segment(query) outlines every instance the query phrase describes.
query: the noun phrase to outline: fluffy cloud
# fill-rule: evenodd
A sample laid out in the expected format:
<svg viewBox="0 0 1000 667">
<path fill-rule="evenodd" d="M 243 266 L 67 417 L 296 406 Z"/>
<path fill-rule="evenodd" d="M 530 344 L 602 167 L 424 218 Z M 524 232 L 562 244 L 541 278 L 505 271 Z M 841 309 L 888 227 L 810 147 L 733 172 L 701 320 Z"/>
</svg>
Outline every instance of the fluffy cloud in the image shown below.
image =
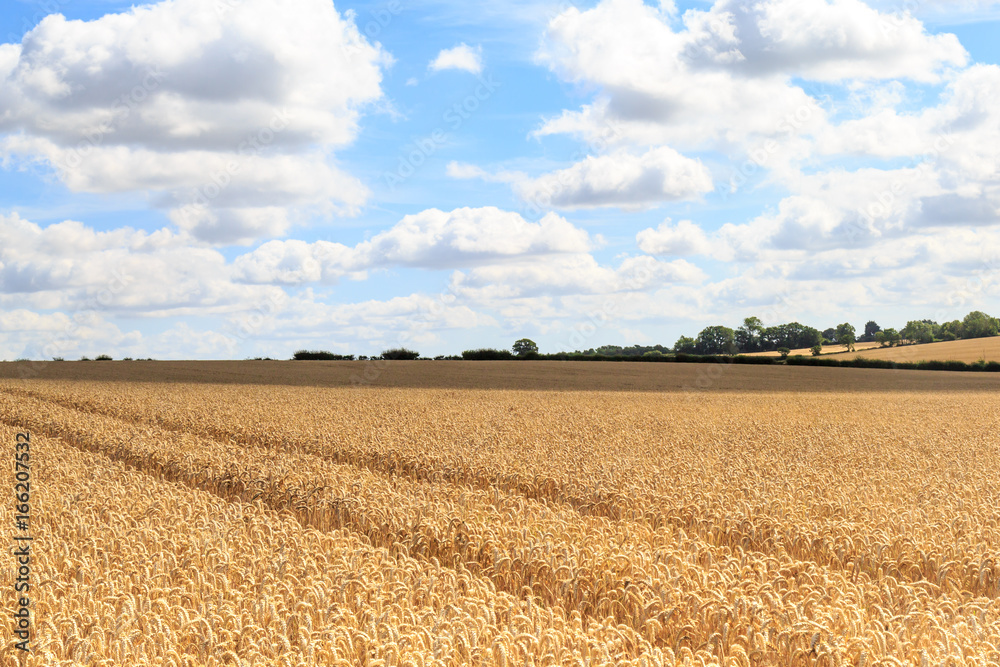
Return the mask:
<svg viewBox="0 0 1000 667">
<path fill-rule="evenodd" d="M 702 270 L 685 260 L 665 262 L 649 257 L 628 257 L 616 268 L 601 265 L 589 253 L 554 257 L 545 262 L 518 261 L 492 264 L 476 268 L 466 273 L 458 272 L 453 276 L 450 291 L 477 302 L 489 303 L 493 301 L 547 295 L 610 294 L 641 291 L 669 284 L 698 284 L 707 278 Z"/>
<path fill-rule="evenodd" d="M 560 216 L 549 214 L 536 223 L 528 222 L 518 214 L 491 207 L 479 208 L 463 208 L 448 212 L 432 209 L 404 217 L 398 224 L 359 246 L 360 251 L 376 262 L 421 266 L 450 266 L 458 258 L 466 263 L 508 256 L 588 252 L 596 243 L 586 231 L 577 228 Z"/>
<path fill-rule="evenodd" d="M 22 309 L 6 311 L 0 310 L 0 332 L 7 334 L 14 332 L 58 332 L 70 324 L 70 319 L 61 313 L 49 315 L 40 314 L 33 311 Z"/>
<path fill-rule="evenodd" d="M 600 241 L 555 214 L 549 214 L 536 223 L 528 222 L 518 214 L 491 207 L 458 209 L 448 212 L 432 209 L 405 217 L 393 227 L 352 248 L 340 244 L 321 241 L 309 244 L 298 241 L 272 241 L 235 260 L 237 275 L 248 282 L 293 284 L 309 282 L 334 282 L 343 275 L 360 279 L 368 269 L 391 266 L 402 266 L 439 269 L 534 256 L 589 252 Z"/>
<path fill-rule="evenodd" d="M 494 173 L 489 172 L 478 166 L 466 163 L 462 163 L 455 161 L 451 161 L 446 166 L 446 174 L 451 178 L 462 180 L 470 180 L 475 179 L 482 180 L 486 182 L 509 183 L 516 183 L 520 181 L 524 181 L 528 179 L 527 175 L 521 172 L 501 171 Z"/>
<path fill-rule="evenodd" d="M 613 206 L 635 209 L 646 207 L 664 202 L 695 198 L 712 190 L 712 177 L 700 161 L 688 158 L 668 147 L 660 147 L 639 155 L 622 151 L 599 157 L 589 157 L 567 169 L 544 175 L 538 178 L 517 184 L 516 188 L 520 196 L 527 201 L 568 209 Z"/>
<path fill-rule="evenodd" d="M 675 225 L 668 219 L 657 228 L 643 230 L 637 234 L 637 244 L 642 251 L 651 255 L 670 256 L 684 256 L 708 254 L 711 248 L 709 240 L 704 231 L 690 220 L 683 220 Z"/>
<path fill-rule="evenodd" d="M 487 182 L 509 183 L 521 199 L 537 208 L 552 207 L 571 210 L 614 206 L 629 210 L 640 210 L 668 202 L 695 199 L 713 190 L 712 176 L 700 160 L 689 158 L 668 147 L 659 147 L 638 155 L 624 149 L 604 156 L 590 156 L 568 168 L 531 178 L 523 172 L 503 171 L 492 173 L 474 165 L 452 162 L 447 165 L 447 176 L 458 179 L 478 179 Z"/>
<path fill-rule="evenodd" d="M 766 212 L 744 223 L 727 223 L 710 235 L 688 220 L 674 225 L 668 220 L 656 228 L 645 229 L 636 235 L 637 244 L 645 253 L 660 256 L 706 255 L 721 261 L 766 262 L 779 257 L 805 259 L 812 253 L 841 249 L 855 251 L 886 242 L 895 242 L 909 235 L 923 234 L 927 227 L 940 227 L 949 225 L 944 218 L 932 219 L 928 206 L 948 196 L 935 169 L 928 165 L 894 170 L 866 169 L 850 172 L 840 170 L 799 177 L 792 184 L 796 193 L 779 201 L 775 210 Z M 969 203 L 971 212 L 982 213 L 982 205 Z"/>
<path fill-rule="evenodd" d="M 214 250 L 196 245 L 190 237 L 163 230 L 151 233 L 124 228 L 108 232 L 98 232 L 78 222 L 68 221 L 43 227 L 14 215 L 0 218 L 0 307 L 26 307 L 77 312 L 104 311 L 159 316 L 170 315 L 223 313 L 240 308 L 245 302 L 259 302 L 274 297 L 276 287 L 235 284 L 231 279 L 225 258 Z"/>
<path fill-rule="evenodd" d="M 1000 1 L 996 0 L 924 0 L 914 3 L 901 3 L 897 0 L 869 0 L 872 6 L 894 18 L 901 18 L 909 14 L 937 18 L 944 13 L 952 22 L 960 17 L 964 19 L 978 16 L 980 13 L 1000 8 Z"/>
<path fill-rule="evenodd" d="M 857 313 L 859 309 L 905 303 L 908 307 L 923 306 L 927 316 L 949 319 L 964 313 L 956 312 L 970 303 L 980 307 L 1000 286 L 996 279 L 1000 244 L 1000 197 L 974 199 L 942 194 L 937 174 L 931 169 L 904 169 L 891 172 L 876 170 L 819 174 L 800 185 L 804 193 L 787 197 L 776 208 L 745 223 L 725 225 L 709 234 L 690 223 L 665 223 L 637 234 L 639 248 L 652 255 L 671 256 L 690 251 L 729 263 L 738 276 L 707 284 L 700 292 L 706 309 L 733 320 L 733 311 L 750 313 L 752 304 L 777 310 L 783 318 L 829 317 L 828 312 Z M 795 301 L 785 305 L 785 297 Z"/>
<path fill-rule="evenodd" d="M 1000 67 L 993 65 L 976 65 L 958 74 L 944 91 L 940 104 L 915 112 L 903 113 L 893 109 L 887 109 L 867 117 L 846 122 L 823 133 L 817 141 L 817 152 L 832 154 L 874 155 L 886 158 L 909 158 L 924 169 L 936 172 L 943 188 L 962 198 L 976 198 L 990 195 L 1000 184 L 1000 113 L 993 102 L 1000 93 Z"/>
<path fill-rule="evenodd" d="M 380 99 L 382 70 L 391 60 L 381 49 L 365 41 L 351 20 L 340 15 L 328 0 L 303 0 L 293 12 L 277 0 L 249 0 L 221 5 L 193 0 L 168 0 L 88 22 L 66 20 L 60 15 L 48 16 L 17 45 L 2 45 L 0 56 L 0 131 L 9 134 L 0 147 L 5 155 L 48 162 L 71 190 L 79 192 L 151 192 L 158 205 L 172 209 L 174 220 L 187 205 L 207 208 L 186 229 L 212 243 L 234 243 L 283 232 L 297 215 L 352 213 L 368 199 L 364 185 L 332 164 L 331 151 L 353 142 L 361 110 Z M 277 215 L 271 207 L 287 209 Z"/>
<path fill-rule="evenodd" d="M 282 323 L 288 328 L 306 332 L 315 331 L 328 338 L 331 325 L 353 338 L 374 340 L 387 343 L 402 342 L 414 333 L 431 329 L 461 329 L 485 326 L 498 326 L 497 320 L 491 316 L 481 313 L 465 304 L 456 302 L 454 295 L 439 295 L 411 294 L 383 300 L 370 300 L 356 303 L 336 304 L 318 304 L 311 300 L 301 299 L 293 300 L 283 318 Z"/>
<path fill-rule="evenodd" d="M 936 81 L 947 68 L 964 65 L 967 55 L 953 35 L 929 36 L 918 21 L 908 17 L 900 19 L 878 14 L 859 0 L 770 0 L 754 3 L 721 0 L 707 11 L 691 10 L 683 15 L 683 29 L 675 32 L 668 17 L 638 0 L 605 0 L 591 10 L 569 9 L 552 20 L 537 58 L 566 80 L 598 88 L 595 100 L 578 111 L 568 111 L 544 124 L 538 135 L 570 133 L 598 146 L 659 143 L 680 147 L 739 147 L 755 137 L 781 137 L 812 132 L 826 125 L 826 112 L 792 80 L 796 77 L 825 81 L 898 78 Z M 881 20 L 894 20 L 892 29 L 880 30 Z"/>
<path fill-rule="evenodd" d="M 364 277 L 356 251 L 341 244 L 322 241 L 311 243 L 295 240 L 267 242 L 251 253 L 238 257 L 234 264 L 236 278 L 245 282 L 261 284 L 273 283 L 290 285 L 317 282 L 334 283 L 346 274 L 353 272 L 358 279 Z"/>
<path fill-rule="evenodd" d="M 956 37 L 950 34 L 929 35 L 920 21 L 908 15 L 882 14 L 860 0 L 772 0 L 754 3 L 724 0 L 703 14 L 692 13 L 687 22 L 690 40 L 684 54 L 691 63 L 700 66 L 719 66 L 752 77 L 773 75 L 795 76 L 816 81 L 879 80 L 906 78 L 922 81 L 938 81 L 943 68 L 966 65 L 967 54 Z"/>
<path fill-rule="evenodd" d="M 135 349 L 143 340 L 139 331 L 122 331 L 117 325 L 100 316 L 71 317 L 63 313 L 39 316 L 29 311 L 21 310 L 6 311 L 0 310 L 0 360 L 11 360 L 21 358 L 46 361 L 57 357 L 75 359 L 85 355 L 91 358 L 99 354 L 117 354 L 122 351 Z M 25 370 L 30 376 L 39 369 L 30 367 Z"/>
<path fill-rule="evenodd" d="M 483 71 L 482 52 L 482 47 L 478 46 L 474 48 L 462 43 L 452 48 L 440 51 L 437 57 L 430 63 L 429 68 L 434 72 L 452 69 L 460 70 L 478 75 Z"/>
<path fill-rule="evenodd" d="M 940 295 L 955 268 L 952 231 L 980 228 L 985 241 L 1000 222 L 1000 116 L 990 102 L 1000 92 L 1000 67 L 980 65 L 965 68 L 968 56 L 953 35 L 931 35 L 908 13 L 879 12 L 858 0 L 770 0 L 754 3 L 719 0 L 710 10 L 685 12 L 681 27 L 651 6 L 630 0 L 606 0 L 590 11 L 568 10 L 553 20 L 538 59 L 566 79 L 593 87 L 597 92 L 592 103 L 546 122 L 537 135 L 570 133 L 611 154 L 653 144 L 716 149 L 731 156 L 751 156 L 753 171 L 769 168 L 768 184 L 789 191 L 776 205 L 745 222 L 732 222 L 708 233 L 689 220 L 644 230 L 635 237 L 640 250 L 654 257 L 700 256 L 740 264 L 744 275 L 791 282 L 806 292 L 817 289 L 817 281 L 834 278 L 845 281 L 845 290 L 872 300 L 894 299 L 907 280 L 930 280 L 918 275 L 920 266 L 941 266 L 928 292 Z M 900 111 L 908 101 L 908 84 L 945 81 L 940 104 L 918 111 Z M 845 155 L 896 160 L 891 168 L 872 162 L 849 171 L 829 160 Z M 819 102 L 806 93 L 799 80 L 818 82 L 837 99 Z M 723 288 L 724 280 L 705 292 L 737 306 L 726 294 L 745 294 L 738 285 Z M 607 39 L 611 25 L 622 27 L 628 39 Z M 873 81 L 895 80 L 876 91 Z"/>
</svg>

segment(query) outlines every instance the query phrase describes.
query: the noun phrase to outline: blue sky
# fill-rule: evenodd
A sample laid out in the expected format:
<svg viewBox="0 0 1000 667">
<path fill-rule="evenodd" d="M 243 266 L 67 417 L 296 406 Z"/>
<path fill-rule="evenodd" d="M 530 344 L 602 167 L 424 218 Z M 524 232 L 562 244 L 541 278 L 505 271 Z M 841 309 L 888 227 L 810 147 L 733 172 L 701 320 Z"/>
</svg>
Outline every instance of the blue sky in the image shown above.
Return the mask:
<svg viewBox="0 0 1000 667">
<path fill-rule="evenodd" d="M 17 0 L 0 19 L 0 358 L 96 355 L 175 358 L 287 357 L 302 348 L 369 354 L 402 344 L 432 356 L 533 338 L 545 352 L 619 344 L 668 344 L 713 323 L 735 326 L 752 314 L 771 324 L 795 320 L 823 329 L 844 321 L 902 327 L 911 318 L 955 319 L 974 309 L 998 312 L 1000 183 L 999 46 L 1000 2 L 777 0 L 761 2 L 512 2 L 485 6 L 450 1 L 333 3 L 323 0 L 178 0 L 148 4 Z"/>
</svg>

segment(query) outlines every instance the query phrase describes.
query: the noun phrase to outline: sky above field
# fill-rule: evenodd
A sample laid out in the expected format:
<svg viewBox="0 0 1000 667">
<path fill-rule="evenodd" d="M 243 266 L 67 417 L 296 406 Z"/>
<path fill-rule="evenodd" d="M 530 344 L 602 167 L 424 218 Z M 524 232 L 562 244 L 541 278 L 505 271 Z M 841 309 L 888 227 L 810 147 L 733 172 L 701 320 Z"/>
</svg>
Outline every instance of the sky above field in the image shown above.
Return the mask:
<svg viewBox="0 0 1000 667">
<path fill-rule="evenodd" d="M 1000 291 L 1000 2 L 831 0 L 534 2 L 261 0 L 177 0 L 139 5 L 113 0 L 11 0 L 0 17 L 0 359 L 95 356 L 174 358 L 287 357 L 300 348 L 369 355 L 401 345 L 432 356 L 533 338 L 544 353 L 617 344 L 671 344 L 713 323 L 734 327 L 751 314 L 771 325 L 795 320 L 822 329 L 844 322 L 900 327 L 911 319 L 951 320 L 977 309 L 1000 315 Z"/>
</svg>

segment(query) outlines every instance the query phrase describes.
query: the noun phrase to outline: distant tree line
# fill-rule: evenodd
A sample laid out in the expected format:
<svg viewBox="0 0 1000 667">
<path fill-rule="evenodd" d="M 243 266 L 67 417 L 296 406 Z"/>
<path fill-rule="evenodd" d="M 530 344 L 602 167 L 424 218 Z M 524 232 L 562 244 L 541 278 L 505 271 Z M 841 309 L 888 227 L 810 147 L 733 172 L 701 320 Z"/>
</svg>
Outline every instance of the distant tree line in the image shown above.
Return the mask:
<svg viewBox="0 0 1000 667">
<path fill-rule="evenodd" d="M 759 317 L 747 317 L 737 329 L 719 325 L 707 326 L 695 338 L 681 336 L 671 348 L 659 344 L 650 346 L 634 345 L 627 347 L 608 345 L 569 353 L 541 354 L 536 343 L 528 338 L 517 339 L 510 350 L 483 348 L 465 350 L 458 356 L 436 356 L 434 360 L 457 360 L 578 359 L 644 361 L 666 360 L 670 357 L 719 356 L 776 351 L 786 358 L 792 349 L 811 349 L 814 356 L 819 355 L 825 346 L 837 345 L 853 352 L 857 343 L 878 342 L 882 347 L 988 337 L 1000 334 L 1000 320 L 980 311 L 973 311 L 963 319 L 939 324 L 932 320 L 909 321 L 900 331 L 892 328 L 883 329 L 874 321 L 867 321 L 860 337 L 852 324 L 844 323 L 822 330 L 795 322 L 766 327 Z M 332 360 L 336 361 L 369 360 L 367 356 L 342 355 L 324 351 L 299 350 L 292 358 L 298 360 Z M 426 359 L 416 351 L 399 348 L 384 351 L 371 359 L 398 360 Z"/>
<path fill-rule="evenodd" d="M 369 357 L 362 354 L 356 358 L 355 355 L 345 355 L 337 354 L 326 351 L 315 351 L 301 350 L 294 353 L 293 360 L 321 360 L 334 361 L 375 360 L 383 359 L 386 360 L 415 360 L 421 358 L 419 353 L 405 348 L 384 350 L 380 355 Z"/>
<path fill-rule="evenodd" d="M 883 329 L 874 321 L 867 322 L 860 338 L 854 326 L 847 322 L 821 331 L 795 322 L 765 328 L 758 317 L 747 317 L 738 329 L 717 325 L 704 328 L 695 339 L 682 335 L 673 346 L 673 353 L 709 355 L 732 354 L 811 348 L 817 353 L 816 347 L 839 345 L 853 351 L 857 342 L 877 342 L 884 346 L 892 346 L 906 343 L 915 344 L 996 336 L 1000 331 L 1000 320 L 980 311 L 973 311 L 963 319 L 941 324 L 931 320 L 910 321 L 902 330 Z"/>
<path fill-rule="evenodd" d="M 758 317 L 747 317 L 737 329 L 719 325 L 707 326 L 695 338 L 680 336 L 671 349 L 659 344 L 650 346 L 634 345 L 627 347 L 606 345 L 582 351 L 541 354 L 535 341 L 525 338 L 517 340 L 510 350 L 480 348 L 463 351 L 461 355 L 438 355 L 434 360 L 569 360 L 668 361 L 685 360 L 695 357 L 731 356 L 757 352 L 778 351 L 784 359 L 795 349 L 810 349 L 814 356 L 821 355 L 824 346 L 837 345 L 853 351 L 857 342 L 875 342 L 884 347 L 990 337 L 1000 335 L 1000 320 L 981 311 L 972 311 L 962 319 L 941 323 L 927 319 L 909 321 L 900 331 L 893 328 L 882 329 L 875 321 L 868 321 L 861 336 L 849 322 L 821 330 L 795 322 L 766 327 Z M 370 360 L 426 360 L 417 351 L 395 347 L 373 356 L 334 353 L 322 350 L 299 350 L 292 355 L 294 360 L 362 361 Z M 101 361 L 113 361 L 110 355 L 99 355 L 95 359 Z M 55 357 L 52 361 L 63 361 L 63 357 Z M 85 355 L 80 361 L 91 361 Z M 256 360 L 272 360 L 257 356 Z M 129 356 L 122 361 L 133 361 Z"/>
</svg>

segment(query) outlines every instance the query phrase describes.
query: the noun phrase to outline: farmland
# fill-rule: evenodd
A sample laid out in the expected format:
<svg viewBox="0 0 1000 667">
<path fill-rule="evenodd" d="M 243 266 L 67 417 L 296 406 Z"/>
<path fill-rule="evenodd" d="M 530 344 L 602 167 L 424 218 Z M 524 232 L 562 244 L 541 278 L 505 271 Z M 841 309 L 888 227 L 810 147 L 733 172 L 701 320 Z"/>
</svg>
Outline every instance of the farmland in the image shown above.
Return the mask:
<svg viewBox="0 0 1000 667">
<path fill-rule="evenodd" d="M 823 347 L 822 355 L 841 354 L 850 354 L 845 346 L 841 345 L 831 344 Z M 864 351 L 880 347 L 879 344 L 875 342 L 860 342 L 855 344 L 856 351 Z M 761 352 L 745 353 L 749 356 L 759 356 L 776 357 L 781 355 L 778 351 L 769 351 L 765 352 Z M 789 351 L 791 355 L 798 355 L 805 356 L 813 354 L 811 348 L 800 348 Z"/>
<path fill-rule="evenodd" d="M 886 359 L 898 362 L 933 360 L 973 362 L 981 360 L 990 361 L 1000 361 L 1000 336 L 943 342 L 866 350 L 856 355 L 874 359 Z"/>
<path fill-rule="evenodd" d="M 28 381 L 14 364 L 0 365 L 0 435 L 11 444 L 17 431 L 32 430 L 35 495 L 35 654 L 21 664 L 33 665 L 904 665 L 994 665 L 1000 662 L 1000 578 L 999 377 L 989 374 L 673 364 L 391 362 L 358 385 L 350 381 L 374 366 L 357 363 L 110 363 L 50 363 Z M 12 590 L 13 571 L 4 566 L 2 587 Z M 2 506 L 2 520 L 13 526 L 13 506 Z M 17 664 L 8 643 L 0 663 Z"/>
</svg>

